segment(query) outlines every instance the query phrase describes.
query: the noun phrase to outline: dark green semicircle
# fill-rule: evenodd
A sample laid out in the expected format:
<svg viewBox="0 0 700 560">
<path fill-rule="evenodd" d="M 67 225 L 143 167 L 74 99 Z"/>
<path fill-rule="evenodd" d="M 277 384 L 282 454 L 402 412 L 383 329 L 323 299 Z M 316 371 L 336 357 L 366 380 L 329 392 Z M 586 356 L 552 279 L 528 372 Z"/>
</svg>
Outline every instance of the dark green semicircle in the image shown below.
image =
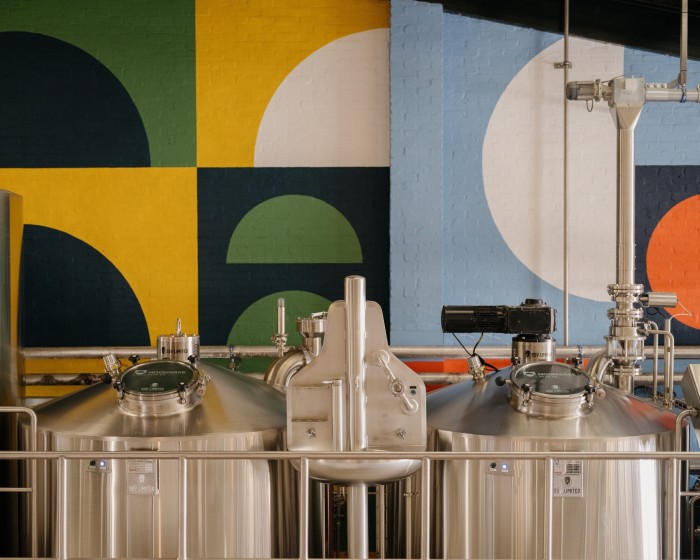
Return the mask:
<svg viewBox="0 0 700 560">
<path fill-rule="evenodd" d="M 266 263 L 271 264 L 310 263 L 362 263 L 362 252 L 360 242 L 352 226 L 342 213 L 327 203 L 316 198 L 302 195 L 286 195 L 270 199 L 256 206 L 245 215 L 232 234 L 227 253 L 226 262 L 232 264 Z"/>
</svg>

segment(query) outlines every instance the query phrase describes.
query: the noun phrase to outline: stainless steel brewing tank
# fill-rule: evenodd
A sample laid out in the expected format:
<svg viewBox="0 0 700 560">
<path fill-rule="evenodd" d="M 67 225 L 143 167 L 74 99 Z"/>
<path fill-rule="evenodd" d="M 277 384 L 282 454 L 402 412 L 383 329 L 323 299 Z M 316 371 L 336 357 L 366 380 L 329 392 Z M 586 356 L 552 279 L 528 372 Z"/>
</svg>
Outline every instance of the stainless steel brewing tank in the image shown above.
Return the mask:
<svg viewBox="0 0 700 560">
<path fill-rule="evenodd" d="M 516 408 L 523 405 L 522 393 L 496 383 L 493 375 L 481 382 L 466 381 L 431 393 L 427 399 L 427 416 L 432 450 L 464 452 L 493 452 L 493 458 L 470 461 L 446 461 L 436 466 L 434 557 L 473 559 L 524 559 L 544 557 L 545 469 L 543 461 L 505 460 L 498 455 L 502 452 L 573 451 L 639 451 L 672 450 L 676 416 L 613 388 L 605 388 L 606 396 L 587 408 L 586 401 L 592 401 L 590 386 L 576 406 L 568 402 L 568 417 L 553 419 L 519 412 Z M 554 461 L 552 557 L 556 558 L 589 559 L 632 558 L 636 560 L 662 558 L 664 511 L 665 465 L 652 460 L 626 461 Z"/>
<path fill-rule="evenodd" d="M 64 487 L 59 490 L 55 463 L 40 464 L 39 515 L 40 555 L 76 558 L 160 558 L 171 557 L 218 558 L 288 557 L 296 555 L 296 479 L 290 466 L 262 460 L 188 460 L 184 482 L 176 459 L 158 459 L 158 451 L 260 451 L 277 449 L 287 420 L 284 395 L 258 380 L 212 365 L 196 362 L 198 373 L 209 382 L 199 405 L 183 406 L 181 411 L 164 408 L 164 395 L 153 394 L 160 414 L 152 417 L 141 412 L 150 395 L 134 393 L 132 401 L 117 403 L 117 392 L 108 384 L 94 385 L 37 409 L 39 450 L 94 452 L 90 460 L 68 460 Z M 147 459 L 102 459 L 102 451 L 133 451 L 149 453 Z M 192 404 L 194 381 L 182 389 Z M 58 519 L 65 520 L 65 531 L 59 535 Z M 180 499 L 181 488 L 186 485 L 185 501 Z"/>
</svg>

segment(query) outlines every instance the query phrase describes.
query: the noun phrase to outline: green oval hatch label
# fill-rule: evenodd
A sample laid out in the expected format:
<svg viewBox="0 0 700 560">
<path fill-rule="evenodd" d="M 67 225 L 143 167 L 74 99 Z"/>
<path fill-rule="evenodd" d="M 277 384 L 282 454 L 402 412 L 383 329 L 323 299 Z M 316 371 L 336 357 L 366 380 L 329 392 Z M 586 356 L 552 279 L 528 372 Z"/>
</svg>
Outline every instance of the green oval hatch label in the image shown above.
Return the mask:
<svg viewBox="0 0 700 560">
<path fill-rule="evenodd" d="M 169 362 L 149 362 L 134 366 L 124 373 L 121 380 L 125 391 L 134 393 L 153 394 L 176 391 L 182 382 L 186 388 L 192 383 L 195 377 L 195 370 L 187 363 Z"/>
</svg>

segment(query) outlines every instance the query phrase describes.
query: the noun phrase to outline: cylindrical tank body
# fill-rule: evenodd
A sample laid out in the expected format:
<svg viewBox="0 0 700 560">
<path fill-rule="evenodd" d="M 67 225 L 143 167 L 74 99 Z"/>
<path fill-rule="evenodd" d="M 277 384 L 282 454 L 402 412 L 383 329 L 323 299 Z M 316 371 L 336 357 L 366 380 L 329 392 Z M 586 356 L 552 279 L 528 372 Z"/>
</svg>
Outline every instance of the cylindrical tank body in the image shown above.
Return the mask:
<svg viewBox="0 0 700 560">
<path fill-rule="evenodd" d="M 491 452 L 494 456 L 486 460 L 446 461 L 435 466 L 436 478 L 434 556 L 445 558 L 535 559 L 544 557 L 545 481 L 545 461 L 507 460 L 498 455 L 503 452 L 573 451 L 578 452 L 672 450 L 676 416 L 612 388 L 606 388 L 606 398 L 596 399 L 590 411 L 556 419 L 525 414 L 515 409 L 509 401 L 509 387 L 496 385 L 492 376 L 481 382 L 463 382 L 430 394 L 427 400 L 429 429 L 434 450 L 464 452 Z M 665 493 L 665 465 L 653 460 L 623 461 L 583 460 L 555 461 L 552 494 L 552 557 L 582 560 L 618 558 L 653 559 L 662 557 Z M 581 401 L 585 408 L 592 394 L 588 393 Z"/>
<path fill-rule="evenodd" d="M 38 449 L 50 451 L 89 451 L 95 454 L 88 460 L 67 460 L 64 481 L 58 480 L 55 461 L 39 465 L 39 555 L 82 558 L 162 558 L 169 557 L 220 558 L 289 557 L 297 554 L 295 477 L 290 466 L 265 460 L 189 459 L 184 469 L 178 459 L 158 459 L 158 452 L 198 452 L 261 451 L 278 449 L 286 419 L 284 396 L 261 381 L 198 361 L 196 368 L 208 382 L 200 403 L 180 412 L 154 416 L 135 414 L 117 403 L 117 392 L 109 384 L 94 385 L 38 409 Z M 104 459 L 100 454 L 105 451 L 148 452 L 146 459 Z M 188 399 L 194 394 L 181 392 Z"/>
</svg>

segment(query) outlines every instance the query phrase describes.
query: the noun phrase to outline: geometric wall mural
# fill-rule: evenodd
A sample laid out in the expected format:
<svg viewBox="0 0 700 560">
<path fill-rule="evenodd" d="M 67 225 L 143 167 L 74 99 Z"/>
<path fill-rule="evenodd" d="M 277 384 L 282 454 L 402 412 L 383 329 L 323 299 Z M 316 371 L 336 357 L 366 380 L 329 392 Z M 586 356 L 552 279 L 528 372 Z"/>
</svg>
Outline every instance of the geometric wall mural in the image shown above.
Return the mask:
<svg viewBox="0 0 700 560">
<path fill-rule="evenodd" d="M 267 341 L 276 328 L 274 302 L 269 311 L 270 320 L 262 333 L 251 325 L 247 336 L 245 325 L 237 324 L 236 332 L 243 338 L 228 340 L 233 325 L 251 303 L 281 291 L 299 291 L 315 294 L 328 301 L 343 299 L 343 285 L 345 276 L 359 274 L 367 278 L 367 298 L 379 302 L 385 310 L 385 319 L 388 324 L 389 266 L 388 244 L 389 177 L 388 168 L 281 168 L 203 169 L 198 169 L 199 322 L 200 336 L 203 344 L 251 344 L 262 336 Z M 337 250 L 334 255 L 328 243 L 329 236 Z M 292 216 L 284 215 L 285 208 L 292 212 Z M 310 308 L 307 313 L 326 309 Z"/>
<path fill-rule="evenodd" d="M 222 0 L 126 0 L 96 4 L 91 0 L 36 0 L 0 6 L 0 188 L 23 195 L 25 225 L 25 344 L 33 346 L 150 344 L 160 334 L 171 332 L 179 316 L 186 331 L 202 333 L 202 343 L 225 344 L 230 337 L 245 344 L 264 331 L 266 345 L 274 326 L 255 327 L 268 298 L 285 293 L 291 313 L 323 310 L 331 300 L 342 298 L 343 278 L 350 273 L 368 276 L 368 296 L 388 306 L 388 64 L 388 1 L 367 0 L 253 3 Z M 274 96 L 275 106 L 300 123 L 321 122 L 329 135 L 321 140 L 313 133 L 301 143 L 294 129 L 287 140 L 269 128 L 259 135 L 261 120 Z M 305 164 L 280 160 L 279 152 L 267 150 L 267 164 L 278 170 L 252 170 L 258 137 L 277 144 L 295 140 L 293 153 L 309 156 Z M 292 83 L 311 89 L 315 101 L 306 100 L 302 117 L 288 114 L 295 88 L 279 86 L 298 65 L 313 80 Z M 341 97 L 325 88 L 340 57 L 353 72 L 344 74 Z M 300 167 L 316 165 L 319 147 L 324 147 L 324 171 Z M 345 124 L 325 127 L 326 118 L 343 114 Z M 364 148 L 360 160 L 353 152 L 355 145 Z"/>
<path fill-rule="evenodd" d="M 0 34 L 0 101 L 0 167 L 145 167 L 150 165 L 148 141 L 142 120 L 129 94 L 115 76 L 97 60 L 77 47 L 56 39 L 33 33 L 5 32 Z"/>
<path fill-rule="evenodd" d="M 103 255 L 84 242 L 68 234 L 46 227 L 26 225 L 24 229 L 22 260 L 23 288 L 23 343 L 27 346 L 48 346 L 55 347 L 124 345 L 129 346 L 149 346 L 149 335 L 143 311 L 127 281 Z"/>
<path fill-rule="evenodd" d="M 357 273 L 367 278 L 367 298 L 381 303 L 388 325 L 390 285 L 394 344 L 453 343 L 439 329 L 441 304 L 516 304 L 526 297 L 542 297 L 552 306 L 562 305 L 561 254 L 562 72 L 553 65 L 563 57 L 561 36 L 443 13 L 441 5 L 395 0 L 230 2 L 226 0 L 121 0 L 117 2 L 35 0 L 0 5 L 0 187 L 24 196 L 27 279 L 36 295 L 28 324 L 32 343 L 52 346 L 62 337 L 87 345 L 96 336 L 90 326 L 104 313 L 105 343 L 145 339 L 171 331 L 179 315 L 187 332 L 198 331 L 204 344 L 244 344 L 268 338 L 275 326 L 255 323 L 280 293 L 289 298 L 291 314 L 343 297 L 343 277 Z M 637 280 L 653 291 L 676 291 L 695 317 L 676 317 L 673 327 L 678 344 L 698 344 L 700 300 L 696 291 L 700 174 L 695 143 L 697 104 L 689 104 L 669 129 L 671 104 L 663 104 L 663 115 L 646 107 L 637 131 Z M 615 190 L 608 136 L 614 132 L 604 104 L 597 104 L 591 116 L 583 103 L 570 110 L 572 255 L 572 343 L 601 344 L 608 325 L 605 285 L 612 281 L 611 219 L 596 211 L 601 189 Z M 646 52 L 573 39 L 571 80 L 637 74 L 671 66 Z M 697 83 L 698 64 L 690 60 L 688 83 Z M 575 288 L 580 281 L 595 287 L 602 296 Z M 440 173 L 424 175 L 427 159 Z M 393 74 L 389 115 L 389 54 Z M 87 303 L 98 293 L 106 306 Z M 585 186 L 596 171 L 595 189 Z"/>
<path fill-rule="evenodd" d="M 700 166 L 650 166 L 636 166 L 636 256 L 637 282 L 642 283 L 648 291 L 675 292 L 679 300 L 693 315 L 689 316 L 679 307 L 669 310 L 660 310 L 658 317 L 652 317 L 662 329 L 664 318 L 676 315 L 671 326 L 675 343 L 681 345 L 700 345 Z"/>
<path fill-rule="evenodd" d="M 607 294 L 607 285 L 615 282 L 616 250 L 616 134 L 607 103 L 566 102 L 561 64 L 565 57 L 562 35 L 446 13 L 439 4 L 406 0 L 391 2 L 391 37 L 392 313 L 392 344 L 454 343 L 451 336 L 442 335 L 438 319 L 441 304 L 516 304 L 529 296 L 541 298 L 558 310 L 557 343 L 562 344 L 602 345 L 610 324 L 606 311 L 614 305 Z M 700 110 L 695 103 L 646 103 L 636 129 L 634 154 L 637 173 L 636 279 L 646 290 L 674 292 L 694 316 L 683 316 L 680 306 L 673 310 L 672 330 L 678 344 L 700 344 L 700 237 L 697 130 L 700 126 Z M 573 63 L 566 80 L 609 80 L 619 75 L 643 77 L 649 82 L 667 83 L 678 74 L 678 58 L 591 40 L 572 38 L 567 60 Z M 689 60 L 687 82 L 693 86 L 700 81 L 700 61 Z M 567 107 L 567 177 L 564 181 L 564 108 Z M 484 344 L 509 344 L 508 336 L 486 335 Z M 426 216 L 443 227 L 425 227 Z M 668 309 L 655 317 L 661 326 Z"/>
<path fill-rule="evenodd" d="M 236 227 L 230 239 L 226 262 L 232 264 L 255 263 L 362 263 L 362 253 L 359 241 L 351 225 L 335 208 L 317 198 L 299 195 L 284 195 L 271 198 L 253 208 Z"/>
</svg>

